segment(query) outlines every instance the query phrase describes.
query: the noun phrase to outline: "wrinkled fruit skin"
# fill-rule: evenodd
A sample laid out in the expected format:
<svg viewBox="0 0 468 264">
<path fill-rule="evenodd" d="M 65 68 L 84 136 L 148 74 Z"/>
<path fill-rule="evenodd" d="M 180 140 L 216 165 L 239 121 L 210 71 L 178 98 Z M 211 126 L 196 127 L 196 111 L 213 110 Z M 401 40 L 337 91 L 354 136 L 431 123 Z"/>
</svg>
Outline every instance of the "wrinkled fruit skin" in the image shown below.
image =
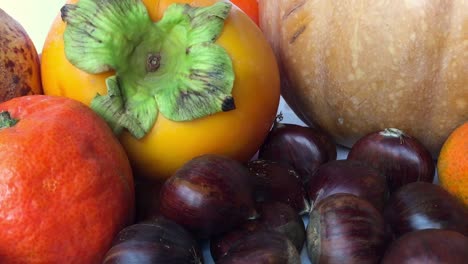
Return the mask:
<svg viewBox="0 0 468 264">
<path fill-rule="evenodd" d="M 0 111 L 8 110 L 12 117 L 20 120 L 12 127 L 0 129 L 0 263 L 101 263 L 104 255 L 109 248 L 115 235 L 125 226 L 133 221 L 134 194 L 132 173 L 128 159 L 123 149 L 105 122 L 86 106 L 76 101 L 61 97 L 52 97 L 41 95 L 33 95 L 15 98 L 0 104 Z"/>
<path fill-rule="evenodd" d="M 232 59 L 235 76 L 235 80 L 232 92 L 237 109 L 193 120 L 189 122 L 174 122 L 159 114 L 153 127 L 145 137 L 139 140 L 134 138 L 130 133 L 124 132 L 120 137 L 134 168 L 138 169 L 145 176 L 152 179 L 164 180 L 168 178 L 185 163 L 197 156 L 209 153 L 228 156 L 242 162 L 248 161 L 254 156 L 269 131 L 276 116 L 280 95 L 278 66 L 273 51 L 260 30 L 244 12 L 234 6 L 224 24 L 222 33 L 216 42 L 226 50 Z M 85 73 L 72 65 L 64 55 L 63 33 L 65 25 L 58 16 L 51 28 L 45 42 L 42 54 L 42 79 L 45 94 L 66 96 L 88 104 L 98 94 L 106 94 L 105 78 L 113 73 L 106 73 L 94 75 Z M 167 6 L 176 2 L 190 4 L 194 6 L 208 6 L 218 0 L 143 0 L 153 21 L 160 19 Z M 77 0 L 69 0 L 66 2 L 77 2 Z"/>
<path fill-rule="evenodd" d="M 32 41 L 23 27 L 14 19 L 0 8 L 0 103 L 15 97 L 33 94 L 42 94 L 42 88 L 40 76 L 40 70 L 39 57 Z"/>
</svg>

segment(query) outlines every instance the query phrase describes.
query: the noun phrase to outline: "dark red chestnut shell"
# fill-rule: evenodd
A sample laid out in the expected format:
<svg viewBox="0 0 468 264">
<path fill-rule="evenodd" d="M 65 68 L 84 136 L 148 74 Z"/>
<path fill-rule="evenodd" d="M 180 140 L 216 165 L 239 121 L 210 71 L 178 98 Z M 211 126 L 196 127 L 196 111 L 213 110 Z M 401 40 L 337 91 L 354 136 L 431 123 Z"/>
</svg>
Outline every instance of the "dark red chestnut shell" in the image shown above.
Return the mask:
<svg viewBox="0 0 468 264">
<path fill-rule="evenodd" d="M 203 263 L 201 249 L 195 238 L 186 230 L 174 222 L 162 217 L 157 217 L 153 219 L 128 226 L 119 232 L 115 239 L 111 248 L 107 253 L 104 258 L 103 264 L 131 263 L 140 264 L 164 263 L 171 264 L 183 264 L 190 263 L 199 264 Z"/>
<path fill-rule="evenodd" d="M 227 231 L 241 224 L 250 218 L 257 216 L 254 200 L 250 173 L 243 164 L 230 158 L 219 155 L 208 154 L 192 159 L 175 172 L 173 176 L 166 180 L 161 189 L 160 196 L 160 214 L 176 222 L 195 234 L 200 238 L 207 238 Z"/>
<path fill-rule="evenodd" d="M 435 164 L 430 152 L 416 139 L 395 128 L 387 128 L 387 129 L 371 133 L 361 138 L 353 145 L 348 154 L 347 159 L 354 160 L 358 160 L 366 163 L 381 171 L 385 175 L 389 191 L 392 192 L 404 185 L 415 181 L 433 182 L 435 173 Z"/>
<path fill-rule="evenodd" d="M 287 263 L 294 264 L 300 264 L 300 256 L 293 244 L 283 235 L 274 231 L 260 231 L 246 237 L 230 249 L 226 255 L 219 259 L 216 263 L 219 264 L 252 264 L 256 263 L 269 264 L 283 264 Z"/>
<path fill-rule="evenodd" d="M 276 123 L 270 132 L 265 141 L 260 148 L 258 155 L 259 159 L 272 160 L 286 163 L 292 166 L 301 177 L 306 182 L 315 171 L 319 165 L 336 158 L 336 146 L 329 136 L 315 128 L 292 124 Z"/>
<path fill-rule="evenodd" d="M 387 249 L 383 259 L 382 260 L 382 264 L 401 264 L 432 263 L 463 264 L 468 263 L 468 237 L 454 231 L 437 229 L 425 229 L 407 233 L 392 243 Z"/>
<path fill-rule="evenodd" d="M 468 208 L 439 185 L 423 182 L 415 182 L 406 185 L 397 190 L 389 199 L 384 211 L 385 220 L 392 234 L 396 238 L 406 233 L 423 229 L 446 229 L 459 232 L 464 235 L 468 235 Z"/>
<path fill-rule="evenodd" d="M 134 185 L 135 191 L 135 222 L 139 222 L 151 219 L 159 215 L 159 203 L 160 197 L 159 195 L 163 182 L 155 181 L 148 178 L 136 176 Z"/>
<path fill-rule="evenodd" d="M 305 214 L 309 212 L 310 208 L 309 203 L 302 179 L 291 166 L 287 164 L 269 160 L 263 160 L 259 159 L 250 161 L 246 165 L 252 175 L 252 179 L 254 187 L 254 196 L 257 202 L 270 201 L 277 201 L 285 203 L 289 205 L 293 208 L 300 214 Z"/>
<path fill-rule="evenodd" d="M 388 190 L 384 176 L 376 169 L 359 161 L 349 160 L 334 160 L 321 165 L 316 172 L 306 187 L 309 199 L 312 207 L 323 199 L 331 195 L 338 193 L 347 193 L 356 195 L 367 200 L 375 206 L 379 211 L 383 211 L 384 206 L 388 195 Z"/>
<path fill-rule="evenodd" d="M 248 221 L 239 227 L 211 239 L 210 244 L 210 250 L 212 258 L 216 261 L 226 255 L 230 248 L 234 246 L 245 238 L 257 232 L 266 231 L 276 231 L 286 236 L 294 245 L 298 252 L 300 252 L 303 246 L 305 239 L 305 227 L 302 218 L 297 214 L 295 210 L 288 205 L 280 202 L 271 201 L 267 202 L 258 203 L 258 211 L 260 215 L 258 218 Z"/>
<path fill-rule="evenodd" d="M 386 238 L 384 222 L 382 215 L 371 203 L 366 200 L 351 194 L 340 193 L 329 196 L 316 205 L 311 212 L 309 222 L 307 229 L 307 253 L 312 263 L 354 263 L 359 264 L 374 263 L 378 263 L 383 255 L 386 244 Z"/>
</svg>

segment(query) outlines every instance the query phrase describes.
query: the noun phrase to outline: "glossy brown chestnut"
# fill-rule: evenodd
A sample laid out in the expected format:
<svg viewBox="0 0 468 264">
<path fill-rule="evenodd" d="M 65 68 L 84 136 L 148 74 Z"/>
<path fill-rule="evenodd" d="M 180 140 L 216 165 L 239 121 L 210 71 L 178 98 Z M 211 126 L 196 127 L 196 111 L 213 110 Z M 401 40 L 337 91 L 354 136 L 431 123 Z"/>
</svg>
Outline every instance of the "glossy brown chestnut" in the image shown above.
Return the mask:
<svg viewBox="0 0 468 264">
<path fill-rule="evenodd" d="M 256 201 L 277 201 L 285 203 L 291 206 L 300 214 L 305 214 L 309 212 L 310 208 L 309 203 L 303 182 L 300 177 L 291 166 L 287 164 L 269 160 L 262 160 L 253 160 L 247 163 L 247 167 L 252 175 L 254 187 L 254 194 Z"/>
<path fill-rule="evenodd" d="M 336 146 L 329 136 L 323 132 L 314 128 L 292 124 L 276 123 L 270 132 L 265 141 L 259 149 L 259 159 L 272 160 L 286 163 L 291 165 L 301 177 L 306 182 L 320 165 L 330 160 L 336 159 Z"/>
<path fill-rule="evenodd" d="M 348 154 L 347 159 L 354 160 L 360 160 L 380 170 L 386 177 L 388 187 L 391 192 L 406 184 L 418 181 L 433 182 L 435 173 L 435 164 L 430 152 L 416 139 L 395 128 L 388 128 L 381 131 L 371 133 L 361 138 L 353 145 Z"/>
<path fill-rule="evenodd" d="M 431 263 L 466 264 L 468 261 L 468 238 L 457 232 L 449 230 L 433 229 L 425 229 L 407 233 L 392 243 L 387 249 L 381 264 L 404 264 Z"/>
<path fill-rule="evenodd" d="M 384 216 L 389 229 L 395 238 L 409 232 L 424 229 L 447 229 L 459 232 L 464 235 L 468 235 L 468 208 L 439 185 L 423 182 L 416 182 L 405 185 L 392 194 L 384 210 Z"/>
<path fill-rule="evenodd" d="M 203 263 L 201 250 L 195 238 L 186 230 L 174 222 L 161 217 L 158 217 L 154 219 L 129 226 L 120 231 L 115 239 L 111 248 L 105 256 L 103 264 L 116 264 L 120 263 L 131 264 L 151 264 L 155 263 L 178 264 L 184 264 L 188 263 L 199 264 Z"/>
<path fill-rule="evenodd" d="M 303 246 L 305 239 L 305 227 L 302 218 L 297 214 L 295 210 L 288 205 L 280 202 L 271 201 L 258 204 L 258 210 L 260 217 L 256 219 L 248 221 L 239 227 L 232 230 L 219 236 L 212 238 L 210 242 L 210 251 L 212 256 L 215 261 L 226 255 L 229 249 L 241 241 L 246 237 L 256 232 L 265 231 L 276 231 L 286 236 L 294 245 L 298 252 L 300 252 Z"/>
<path fill-rule="evenodd" d="M 301 264 L 300 256 L 293 244 L 283 235 L 274 231 L 260 231 L 246 237 L 230 249 L 226 255 L 219 259 L 216 263 L 219 264 L 251 264 L 255 263 L 270 264 Z"/>
<path fill-rule="evenodd" d="M 327 263 L 338 263 L 336 264 L 349 263 L 363 264 L 370 263 L 378 263 L 382 257 L 385 249 L 386 241 L 384 222 L 382 215 L 371 203 L 366 200 L 351 194 L 346 194 L 340 193 L 329 196 L 316 205 L 311 212 L 309 222 L 307 229 L 307 249 L 308 255 L 312 263 L 316 264 Z"/>
<path fill-rule="evenodd" d="M 201 238 L 207 238 L 227 231 L 243 223 L 248 219 L 257 216 L 254 200 L 250 173 L 244 165 L 239 162 L 227 157 L 219 155 L 208 154 L 192 159 L 175 172 L 173 176 L 166 180 L 161 189 L 160 196 L 160 213 L 164 216 L 181 225 Z"/>
<path fill-rule="evenodd" d="M 334 160 L 321 165 L 315 173 L 311 180 L 306 187 L 309 199 L 312 207 L 323 199 L 335 193 L 347 193 L 356 195 L 369 201 L 380 211 L 382 211 L 388 195 L 387 185 L 384 177 L 378 170 L 362 162 L 353 160 Z"/>
</svg>

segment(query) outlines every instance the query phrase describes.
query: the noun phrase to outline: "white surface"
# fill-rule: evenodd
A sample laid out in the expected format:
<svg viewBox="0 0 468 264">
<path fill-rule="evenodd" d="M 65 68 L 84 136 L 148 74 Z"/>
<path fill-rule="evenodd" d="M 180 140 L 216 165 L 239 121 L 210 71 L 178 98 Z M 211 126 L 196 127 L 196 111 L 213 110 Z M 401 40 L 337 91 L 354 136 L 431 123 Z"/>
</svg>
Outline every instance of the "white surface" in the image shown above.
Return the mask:
<svg viewBox="0 0 468 264">
<path fill-rule="evenodd" d="M 58 13 L 60 8 L 65 2 L 64 0 L 43 0 L 39 1 L 35 0 L 0 0 L 0 8 L 2 9 L 19 22 L 26 30 L 28 34 L 33 41 L 39 53 L 41 52 L 46 35 L 52 22 Z"/>
<path fill-rule="evenodd" d="M 65 2 L 65 0 L 0 0 L 0 8 L 2 9 L 15 19 L 23 26 L 34 43 L 37 51 L 41 53 L 44 42 L 49 29 L 53 21 L 58 14 L 60 9 Z M 290 123 L 303 124 L 294 114 L 288 106 L 281 100 L 279 111 L 281 111 L 284 117 L 283 122 Z M 205 263 L 209 264 L 213 262 L 210 257 L 207 247 L 207 243 L 204 243 L 204 249 Z M 342 159 L 346 157 L 346 151 L 340 148 L 338 155 L 338 159 Z M 310 263 L 307 257 L 305 250 L 303 250 L 302 255 L 303 263 Z"/>
</svg>

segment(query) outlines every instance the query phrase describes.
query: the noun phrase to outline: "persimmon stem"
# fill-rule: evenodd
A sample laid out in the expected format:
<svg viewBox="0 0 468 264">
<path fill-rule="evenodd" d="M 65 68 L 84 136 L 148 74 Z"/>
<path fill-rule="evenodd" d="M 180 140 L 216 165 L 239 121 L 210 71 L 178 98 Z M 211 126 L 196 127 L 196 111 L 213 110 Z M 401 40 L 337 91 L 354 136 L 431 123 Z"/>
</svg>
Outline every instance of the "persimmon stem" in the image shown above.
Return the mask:
<svg viewBox="0 0 468 264">
<path fill-rule="evenodd" d="M 144 137 L 152 128 L 159 114 L 170 120 L 179 122 L 192 120 L 220 112 L 236 109 L 232 92 L 235 76 L 232 60 L 226 50 L 215 42 L 223 30 L 225 20 L 229 15 L 232 5 L 228 2 L 220 2 L 204 7 L 197 7 L 186 4 L 174 3 L 166 9 L 162 18 L 155 22 L 151 20 L 144 4 L 138 0 L 81 0 L 76 4 L 66 4 L 61 10 L 62 18 L 67 24 L 64 34 L 65 55 L 71 63 L 82 70 L 93 74 L 113 69 L 117 74 L 106 81 L 108 86 L 107 94 L 97 95 L 91 104 L 91 108 L 101 115 L 111 126 L 116 133 L 126 129 L 137 139 Z"/>
</svg>

